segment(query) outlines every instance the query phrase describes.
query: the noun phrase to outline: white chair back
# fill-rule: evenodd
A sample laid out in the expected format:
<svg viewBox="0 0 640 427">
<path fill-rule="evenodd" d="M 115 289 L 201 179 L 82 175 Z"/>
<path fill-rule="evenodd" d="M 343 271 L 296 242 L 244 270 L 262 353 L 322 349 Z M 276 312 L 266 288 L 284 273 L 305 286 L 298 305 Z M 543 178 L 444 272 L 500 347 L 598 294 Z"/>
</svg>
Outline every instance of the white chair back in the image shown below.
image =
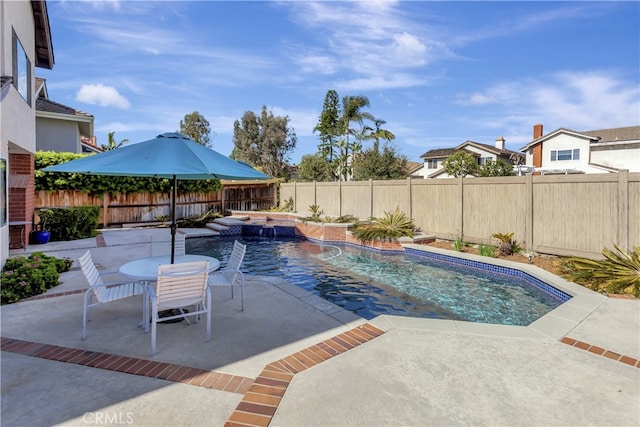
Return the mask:
<svg viewBox="0 0 640 427">
<path fill-rule="evenodd" d="M 239 270 L 244 258 L 246 251 L 246 245 L 241 243 L 236 240 L 231 254 L 229 260 L 223 270 Z"/>
<path fill-rule="evenodd" d="M 158 306 L 163 307 L 174 306 L 179 307 L 188 304 L 188 301 L 202 301 L 206 296 L 206 291 L 209 265 L 207 261 L 196 262 L 160 265 L 158 268 L 158 275 L 156 295 Z"/>
<path fill-rule="evenodd" d="M 104 283 L 93 261 L 89 249 L 79 258 L 81 269 L 84 275 L 97 298 L 100 303 L 107 302 L 108 289 L 104 287 Z"/>
</svg>

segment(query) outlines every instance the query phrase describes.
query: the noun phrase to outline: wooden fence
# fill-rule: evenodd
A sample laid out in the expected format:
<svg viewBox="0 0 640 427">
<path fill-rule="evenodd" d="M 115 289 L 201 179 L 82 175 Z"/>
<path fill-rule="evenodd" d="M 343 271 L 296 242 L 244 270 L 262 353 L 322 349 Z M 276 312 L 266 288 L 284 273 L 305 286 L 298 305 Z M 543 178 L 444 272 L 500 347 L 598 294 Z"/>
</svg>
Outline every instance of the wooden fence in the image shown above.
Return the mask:
<svg viewBox="0 0 640 427">
<path fill-rule="evenodd" d="M 624 248 L 640 247 L 640 173 L 622 172 L 614 174 L 557 175 L 487 178 L 430 179 L 413 179 L 390 181 L 284 183 L 280 185 L 280 200 L 294 199 L 294 211 L 308 214 L 310 205 L 318 205 L 326 215 L 335 216 L 350 214 L 360 218 L 379 217 L 398 208 L 414 219 L 415 223 L 425 233 L 452 240 L 459 237 L 466 241 L 477 243 L 496 243 L 490 236 L 494 233 L 515 233 L 514 238 L 529 251 L 559 255 L 575 255 L 601 258 L 601 250 L 605 247 L 612 248 L 615 243 Z"/>
<path fill-rule="evenodd" d="M 35 208 L 67 207 L 80 206 L 101 206 L 100 222 L 103 227 L 114 225 L 155 222 L 156 218 L 165 215 L 170 217 L 170 194 L 161 194 L 141 193 L 112 195 L 106 194 L 96 195 L 75 191 L 65 191 L 61 190 L 52 192 L 44 191 L 36 191 Z M 179 193 L 176 202 L 176 218 L 196 217 L 211 209 L 215 212 L 222 213 L 228 210 L 260 210 L 270 208 L 276 203 L 277 185 L 276 181 L 258 182 L 241 183 L 225 184 L 219 192 L 202 193 Z"/>
</svg>

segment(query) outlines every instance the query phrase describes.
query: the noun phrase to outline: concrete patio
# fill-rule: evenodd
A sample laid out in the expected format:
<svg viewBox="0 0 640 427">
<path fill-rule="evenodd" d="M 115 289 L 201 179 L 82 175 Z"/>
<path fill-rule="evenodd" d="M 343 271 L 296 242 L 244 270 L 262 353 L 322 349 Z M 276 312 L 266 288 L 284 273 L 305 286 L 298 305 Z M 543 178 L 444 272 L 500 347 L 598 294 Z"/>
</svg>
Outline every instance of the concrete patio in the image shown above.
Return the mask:
<svg viewBox="0 0 640 427">
<path fill-rule="evenodd" d="M 62 284 L 48 292 L 50 298 L 38 298 L 2 307 L 2 424 L 6 426 L 116 424 L 147 426 L 218 425 L 326 426 L 371 425 L 640 425 L 640 301 L 602 298 L 588 315 L 560 339 L 526 327 L 512 327 L 384 316 L 367 321 L 277 278 L 247 276 L 244 312 L 227 289 L 214 289 L 213 340 L 205 343 L 204 324 L 188 325 L 181 323 L 159 325 L 157 355 L 150 357 L 150 336 L 136 326 L 140 319 L 141 301 L 139 296 L 96 308 L 85 341 L 80 340 L 83 289 L 88 285 L 76 265 L 61 277 Z M 101 270 L 112 271 L 128 260 L 150 256 L 150 234 L 168 233 L 167 229 L 139 229 L 131 230 L 105 230 L 101 238 L 30 246 L 29 250 L 76 259 L 89 248 Z"/>
</svg>

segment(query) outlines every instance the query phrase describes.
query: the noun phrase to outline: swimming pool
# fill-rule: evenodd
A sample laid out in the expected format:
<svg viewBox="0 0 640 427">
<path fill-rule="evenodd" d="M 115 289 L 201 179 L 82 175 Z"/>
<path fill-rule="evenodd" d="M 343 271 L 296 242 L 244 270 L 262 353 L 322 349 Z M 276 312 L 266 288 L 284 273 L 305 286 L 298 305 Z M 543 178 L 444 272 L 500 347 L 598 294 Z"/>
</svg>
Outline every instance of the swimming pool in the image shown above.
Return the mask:
<svg viewBox="0 0 640 427">
<path fill-rule="evenodd" d="M 242 235 L 238 236 L 187 239 L 187 252 L 212 256 L 226 262 L 236 239 L 248 245 L 242 270 L 254 275 L 279 276 L 364 318 L 371 319 L 381 314 L 417 317 L 462 320 L 474 322 L 526 326 L 563 303 L 563 299 L 535 287 L 520 278 L 440 261 L 412 254 L 385 254 L 351 245 L 324 244 L 295 238 L 267 238 Z"/>
</svg>

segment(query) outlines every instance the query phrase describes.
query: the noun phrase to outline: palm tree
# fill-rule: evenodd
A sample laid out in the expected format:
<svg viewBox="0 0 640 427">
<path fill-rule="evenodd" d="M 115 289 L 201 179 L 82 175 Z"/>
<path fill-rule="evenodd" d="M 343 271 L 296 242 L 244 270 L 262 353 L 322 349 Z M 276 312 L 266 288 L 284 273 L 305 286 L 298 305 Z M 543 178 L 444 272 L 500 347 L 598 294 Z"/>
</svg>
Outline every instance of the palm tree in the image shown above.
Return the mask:
<svg viewBox="0 0 640 427">
<path fill-rule="evenodd" d="M 343 163 L 341 168 L 341 172 L 346 180 L 348 176 L 348 169 L 347 164 L 351 147 L 349 140 L 349 135 L 356 135 L 357 130 L 351 128 L 351 123 L 355 122 L 359 124 L 362 129 L 364 119 L 371 120 L 376 120 L 370 113 L 361 111 L 363 108 L 369 106 L 369 101 L 367 97 L 363 96 L 345 96 L 342 100 L 342 114 L 340 118 L 340 126 L 345 138 L 344 143 L 340 151 Z"/>
<path fill-rule="evenodd" d="M 101 147 L 103 151 L 107 151 L 116 149 L 129 142 L 129 140 L 128 139 L 124 139 L 119 142 L 116 142 L 115 137 L 114 139 L 115 131 L 113 131 L 108 133 L 108 144 L 101 144 Z"/>
<path fill-rule="evenodd" d="M 374 119 L 373 121 L 375 128 L 368 134 L 367 139 L 373 139 L 374 143 L 373 148 L 375 153 L 379 153 L 379 140 L 382 139 L 390 142 L 395 139 L 395 135 L 390 131 L 381 128 L 382 125 L 386 124 L 386 121 L 382 119 Z"/>
</svg>

